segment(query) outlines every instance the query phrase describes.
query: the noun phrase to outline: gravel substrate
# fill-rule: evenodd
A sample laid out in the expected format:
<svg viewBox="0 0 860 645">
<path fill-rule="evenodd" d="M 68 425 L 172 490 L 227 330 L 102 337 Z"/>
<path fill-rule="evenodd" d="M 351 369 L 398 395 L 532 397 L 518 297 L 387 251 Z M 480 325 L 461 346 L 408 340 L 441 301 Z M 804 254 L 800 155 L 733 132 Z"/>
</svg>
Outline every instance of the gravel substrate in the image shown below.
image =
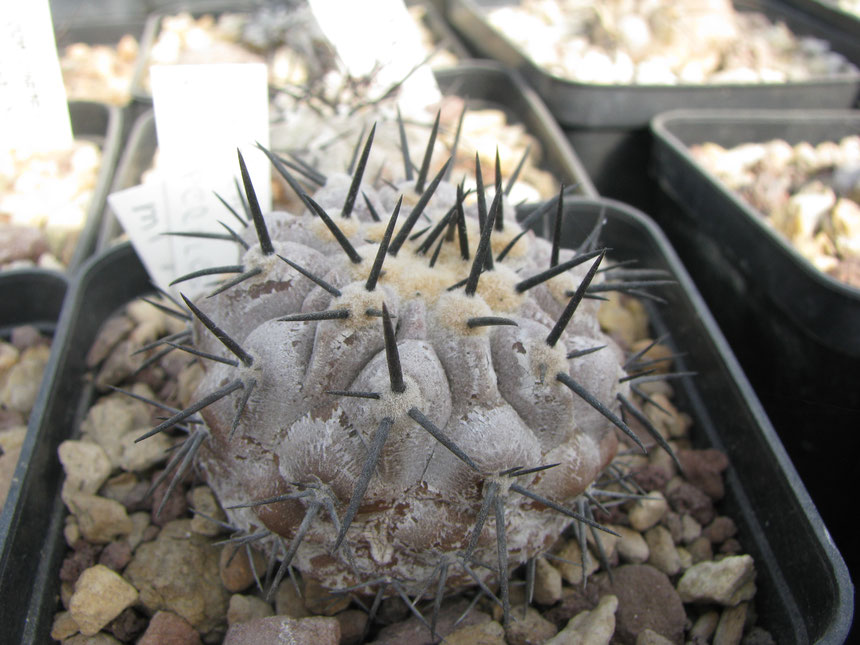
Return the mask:
<svg viewBox="0 0 860 645">
<path fill-rule="evenodd" d="M 0 341 L 0 509 L 5 502 L 27 430 L 28 420 L 36 399 L 50 352 L 50 339 L 31 326 L 22 326 L 13 329 L 9 338 Z"/>
<path fill-rule="evenodd" d="M 744 144 L 727 149 L 713 142 L 690 147 L 691 153 L 702 166 L 714 174 L 761 214 L 770 226 L 818 269 L 849 285 L 860 288 L 860 136 L 848 136 L 839 141 L 826 141 L 815 145 L 805 142 L 792 145 L 783 140 Z"/>
<path fill-rule="evenodd" d="M 63 643 L 271 643 L 276 634 L 290 634 L 296 643 L 431 643 L 430 631 L 398 596 L 382 601 L 373 624 L 368 625 L 366 611 L 373 597 L 335 595 L 295 573 L 268 596 L 265 559 L 253 550 L 222 543 L 230 534 L 218 521 L 225 517 L 209 488 L 193 472 L 165 499 L 167 480 L 147 491 L 163 470 L 171 448 L 185 436 L 160 434 L 138 444 L 133 441 L 165 414 L 150 405 L 107 388 L 113 384 L 179 408 L 189 404 L 201 370 L 189 355 L 174 351 L 130 379 L 147 354 L 130 355 L 133 349 L 179 328 L 176 321 L 138 301 L 106 323 L 88 359 L 100 396 L 90 409 L 76 439 L 64 442 L 58 451 L 67 475 L 62 496 L 70 512 L 64 532 L 69 549 L 60 572 L 62 606 L 56 614 L 52 636 Z M 650 398 L 666 411 L 647 403 L 643 410 L 672 445 L 683 467 L 683 476 L 666 452 L 653 448 L 647 457 L 626 450 L 597 485 L 603 490 L 630 491 L 640 496 L 595 510 L 595 519 L 621 536 L 600 533 L 600 549 L 592 534 L 569 527 L 552 548 L 535 562 L 532 603 L 526 607 L 526 571 L 519 572 L 511 586 L 512 620 L 504 628 L 501 607 L 471 591 L 444 599 L 436 627 L 448 644 L 633 643 L 772 643 L 769 633 L 756 626 L 754 562 L 737 540 L 734 521 L 720 513 L 726 457 L 718 451 L 692 449 L 689 442 L 690 417 L 672 406 L 672 388 L 665 382 L 647 383 Z M 613 296 L 601 309 L 600 323 L 630 353 L 650 343 L 645 309 L 633 298 Z M 642 360 L 668 356 L 670 349 L 656 344 Z M 429 619 L 433 599 L 418 602 L 416 609 Z"/>
</svg>

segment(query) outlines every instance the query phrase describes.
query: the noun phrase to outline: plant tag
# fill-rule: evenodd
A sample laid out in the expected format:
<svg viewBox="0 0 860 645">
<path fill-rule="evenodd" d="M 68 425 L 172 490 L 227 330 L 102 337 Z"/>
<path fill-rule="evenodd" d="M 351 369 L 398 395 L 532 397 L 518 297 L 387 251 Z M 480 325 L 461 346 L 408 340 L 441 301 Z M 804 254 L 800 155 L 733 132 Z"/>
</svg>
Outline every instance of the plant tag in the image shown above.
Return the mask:
<svg viewBox="0 0 860 645">
<path fill-rule="evenodd" d="M 56 47 L 48 0 L 29 0 L 25 2 L 3 2 L 0 8 L 0 133 L 3 146 L 9 149 L 38 150 L 66 149 L 71 147 L 73 138 L 65 89 Z"/>
<path fill-rule="evenodd" d="M 422 50 L 420 31 L 401 0 L 365 0 L 361 2 L 344 2 L 340 0 L 309 0 L 309 4 L 322 31 L 334 47 L 352 76 L 374 75 L 374 88 L 380 97 L 394 85 L 402 82 L 398 103 L 405 114 L 423 113 L 427 106 L 440 102 L 441 94 L 432 71 L 425 63 L 428 55 Z"/>
<path fill-rule="evenodd" d="M 150 69 L 159 152 L 158 185 L 153 229 L 127 220 L 146 211 L 142 208 L 126 208 L 120 219 L 147 269 L 171 266 L 170 279 L 203 268 L 236 263 L 239 255 L 234 242 L 163 234 L 169 232 L 226 233 L 219 220 L 236 229 L 238 223 L 216 196 L 220 195 L 241 214 L 242 210 L 235 180 L 242 185 L 236 148 L 242 151 L 261 208 L 265 212 L 271 209 L 271 163 L 255 146 L 256 142 L 268 147 L 268 92 L 266 67 L 261 64 L 194 65 L 154 66 Z M 199 291 L 214 280 L 208 276 L 182 286 L 185 292 Z M 148 193 L 143 191 L 126 199 L 133 200 Z M 150 273 L 162 285 L 163 277 Z"/>
<path fill-rule="evenodd" d="M 153 282 L 163 289 L 167 289 L 170 282 L 177 276 L 171 245 L 162 233 L 167 227 L 168 218 L 164 200 L 164 190 L 161 182 L 155 181 L 109 194 L 108 203 L 130 238 L 131 242 Z"/>
</svg>

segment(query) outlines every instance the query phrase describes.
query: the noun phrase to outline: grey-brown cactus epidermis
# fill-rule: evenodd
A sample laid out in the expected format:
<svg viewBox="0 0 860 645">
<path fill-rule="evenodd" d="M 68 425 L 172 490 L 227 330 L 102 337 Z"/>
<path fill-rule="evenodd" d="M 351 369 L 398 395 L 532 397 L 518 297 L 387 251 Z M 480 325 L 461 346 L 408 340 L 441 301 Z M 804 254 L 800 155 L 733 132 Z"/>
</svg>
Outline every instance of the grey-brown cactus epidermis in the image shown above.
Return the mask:
<svg viewBox="0 0 860 645">
<path fill-rule="evenodd" d="M 240 235 L 244 253 L 231 287 L 192 303 L 194 349 L 212 355 L 198 389 L 198 402 L 152 431 L 164 429 L 199 411 L 206 424 L 192 433 L 174 460 L 194 458 L 236 529 L 283 561 L 280 576 L 289 565 L 332 589 L 351 589 L 384 581 L 400 593 L 443 592 L 495 581 L 507 606 L 507 580 L 510 570 L 548 549 L 572 518 L 590 521 L 574 511 L 575 501 L 617 454 L 617 428 L 632 436 L 620 413 L 631 410 L 622 350 L 600 330 L 596 315 L 600 300 L 583 297 L 605 279 L 597 271 L 606 250 L 573 251 L 538 237 L 514 221 L 497 173 L 495 188 L 485 192 L 478 164 L 477 200 L 468 201 L 462 188 L 443 180 L 447 163 L 429 183 L 426 168 L 396 184 L 372 185 L 361 177 L 374 134 L 371 130 L 354 174 L 328 176 L 311 196 L 278 156 L 265 152 L 307 206 L 304 213 L 273 212 L 263 218 L 240 154 L 250 223 Z"/>
</svg>

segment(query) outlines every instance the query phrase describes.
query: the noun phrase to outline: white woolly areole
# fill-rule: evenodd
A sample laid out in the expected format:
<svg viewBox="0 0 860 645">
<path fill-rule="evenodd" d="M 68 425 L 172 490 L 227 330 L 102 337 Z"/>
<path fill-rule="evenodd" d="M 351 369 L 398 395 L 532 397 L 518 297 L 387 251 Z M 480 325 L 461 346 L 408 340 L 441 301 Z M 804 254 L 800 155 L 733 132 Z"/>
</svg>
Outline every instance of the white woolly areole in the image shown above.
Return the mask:
<svg viewBox="0 0 860 645">
<path fill-rule="evenodd" d="M 341 296 L 332 299 L 330 309 L 348 309 L 350 313 L 349 317 L 343 320 L 346 326 L 353 329 L 370 325 L 380 325 L 380 317 L 366 314 L 368 308 L 381 312 L 385 298 L 385 294 L 380 288 L 368 293 L 363 284 L 355 282 L 345 286 L 341 290 Z"/>
</svg>

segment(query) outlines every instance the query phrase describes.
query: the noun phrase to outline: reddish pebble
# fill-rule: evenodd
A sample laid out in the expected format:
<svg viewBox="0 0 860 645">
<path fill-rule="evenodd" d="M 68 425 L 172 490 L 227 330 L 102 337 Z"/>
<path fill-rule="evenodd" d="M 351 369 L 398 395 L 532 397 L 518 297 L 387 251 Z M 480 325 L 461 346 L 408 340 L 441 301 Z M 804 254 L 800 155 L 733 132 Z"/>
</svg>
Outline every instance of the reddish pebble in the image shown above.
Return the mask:
<svg viewBox="0 0 860 645">
<path fill-rule="evenodd" d="M 163 611 L 158 611 L 152 618 L 146 631 L 136 645 L 202 645 L 198 632 L 183 618 L 171 612 Z"/>
</svg>

